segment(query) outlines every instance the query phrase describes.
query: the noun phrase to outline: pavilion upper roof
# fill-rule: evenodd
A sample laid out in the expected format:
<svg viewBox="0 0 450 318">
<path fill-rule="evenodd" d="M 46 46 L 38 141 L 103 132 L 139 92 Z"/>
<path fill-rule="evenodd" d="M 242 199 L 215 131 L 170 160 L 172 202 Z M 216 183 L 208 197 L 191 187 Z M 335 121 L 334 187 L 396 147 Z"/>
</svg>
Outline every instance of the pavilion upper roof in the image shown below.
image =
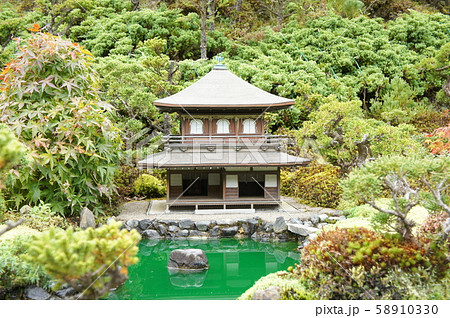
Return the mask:
<svg viewBox="0 0 450 318">
<path fill-rule="evenodd" d="M 216 65 L 211 71 L 192 85 L 173 95 L 155 101 L 154 104 L 162 111 L 180 111 L 184 109 L 209 112 L 217 112 L 229 110 L 262 111 L 274 111 L 290 107 L 295 101 L 272 94 L 254 86 L 230 72 L 224 65 Z"/>
</svg>

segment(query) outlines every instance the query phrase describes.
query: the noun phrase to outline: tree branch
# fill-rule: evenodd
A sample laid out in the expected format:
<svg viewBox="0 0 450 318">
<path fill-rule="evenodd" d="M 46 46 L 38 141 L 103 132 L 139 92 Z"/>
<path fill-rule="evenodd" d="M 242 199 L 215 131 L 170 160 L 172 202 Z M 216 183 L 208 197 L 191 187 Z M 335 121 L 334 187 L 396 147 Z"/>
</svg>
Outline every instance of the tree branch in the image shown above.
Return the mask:
<svg viewBox="0 0 450 318">
<path fill-rule="evenodd" d="M 434 70 L 436 71 L 442 71 L 447 69 L 450 68 L 450 65 L 449 65 L 436 69 Z"/>
<path fill-rule="evenodd" d="M 427 177 L 422 177 L 421 180 L 432 194 L 436 201 L 436 204 L 444 210 L 448 215 L 450 218 L 450 207 L 442 201 L 442 191 L 446 191 L 444 190 L 449 186 L 444 184 L 449 180 L 445 178 L 438 184 L 436 188 L 433 188 L 430 183 L 426 178 Z"/>
<path fill-rule="evenodd" d="M 24 222 L 25 222 L 25 219 L 21 219 L 15 223 L 11 221 L 6 222 L 6 227 L 0 229 L 0 236 L 9 231 L 17 227 Z"/>
<path fill-rule="evenodd" d="M 384 209 L 380 207 L 376 204 L 374 200 L 369 201 L 367 198 L 363 197 L 362 196 L 363 201 L 367 204 L 368 204 L 380 212 L 386 213 L 397 217 L 400 218 L 401 218 L 401 215 L 397 212 L 393 210 Z"/>
</svg>

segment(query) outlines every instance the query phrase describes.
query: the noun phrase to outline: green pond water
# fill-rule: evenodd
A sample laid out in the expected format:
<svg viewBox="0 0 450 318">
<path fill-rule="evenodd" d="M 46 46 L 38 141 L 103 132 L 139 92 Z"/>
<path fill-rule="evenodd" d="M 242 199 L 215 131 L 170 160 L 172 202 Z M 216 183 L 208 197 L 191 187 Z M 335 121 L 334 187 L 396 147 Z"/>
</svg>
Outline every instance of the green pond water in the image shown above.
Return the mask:
<svg viewBox="0 0 450 318">
<path fill-rule="evenodd" d="M 155 300 L 160 299 L 235 299 L 248 289 L 261 277 L 280 270 L 284 270 L 295 263 L 299 263 L 299 253 L 294 250 L 299 245 L 295 242 L 266 243 L 249 240 L 221 239 L 220 240 L 196 241 L 191 240 L 181 241 L 171 241 L 167 240 L 155 241 L 146 240 L 139 243 L 139 262 L 129 268 L 129 279 L 125 284 L 109 295 L 107 299 L 130 299 L 134 300 L 149 299 Z M 204 250 L 208 258 L 210 267 L 207 271 L 185 274 L 169 274 L 167 265 L 171 251 L 179 248 L 198 248 Z"/>
</svg>

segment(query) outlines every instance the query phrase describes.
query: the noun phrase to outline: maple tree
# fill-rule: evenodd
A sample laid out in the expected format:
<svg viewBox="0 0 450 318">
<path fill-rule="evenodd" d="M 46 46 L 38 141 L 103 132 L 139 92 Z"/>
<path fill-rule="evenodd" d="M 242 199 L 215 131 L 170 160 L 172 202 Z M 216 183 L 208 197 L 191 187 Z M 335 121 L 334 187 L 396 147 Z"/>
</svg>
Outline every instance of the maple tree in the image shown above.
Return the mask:
<svg viewBox="0 0 450 318">
<path fill-rule="evenodd" d="M 0 109 L 2 113 L 1 121 L 12 129 L 18 138 L 29 149 L 29 156 L 17 175 L 12 175 L 8 188 L 10 201 L 18 208 L 24 204 L 35 204 L 43 201 L 52 205 L 53 210 L 63 214 L 77 214 L 84 205 L 98 213 L 102 210 L 99 201 L 102 196 L 108 196 L 113 190 L 113 178 L 118 160 L 120 145 L 119 132 L 107 116 L 112 108 L 100 99 L 98 93 L 98 79 L 92 67 L 93 56 L 77 44 L 46 33 L 37 32 L 28 40 L 19 43 L 20 50 L 16 59 L 6 65 L 0 76 Z M 36 31 L 40 28 L 35 24 L 31 29 Z"/>
</svg>

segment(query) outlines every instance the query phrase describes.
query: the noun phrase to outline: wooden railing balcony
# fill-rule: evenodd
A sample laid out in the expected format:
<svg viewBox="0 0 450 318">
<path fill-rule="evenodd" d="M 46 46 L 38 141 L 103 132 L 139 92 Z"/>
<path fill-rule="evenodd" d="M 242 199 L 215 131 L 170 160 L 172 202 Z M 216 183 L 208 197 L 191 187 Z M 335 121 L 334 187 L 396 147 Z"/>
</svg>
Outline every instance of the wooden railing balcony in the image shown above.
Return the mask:
<svg viewBox="0 0 450 318">
<path fill-rule="evenodd" d="M 264 150 L 268 148 L 272 148 L 276 150 L 281 150 L 295 143 L 292 138 L 286 135 L 239 135 L 235 136 L 223 135 L 171 135 L 162 137 L 166 149 L 174 149 L 179 148 L 183 150 L 196 147 L 205 148 L 217 147 L 228 148 L 234 147 L 238 150 L 245 148 L 260 148 Z"/>
</svg>

